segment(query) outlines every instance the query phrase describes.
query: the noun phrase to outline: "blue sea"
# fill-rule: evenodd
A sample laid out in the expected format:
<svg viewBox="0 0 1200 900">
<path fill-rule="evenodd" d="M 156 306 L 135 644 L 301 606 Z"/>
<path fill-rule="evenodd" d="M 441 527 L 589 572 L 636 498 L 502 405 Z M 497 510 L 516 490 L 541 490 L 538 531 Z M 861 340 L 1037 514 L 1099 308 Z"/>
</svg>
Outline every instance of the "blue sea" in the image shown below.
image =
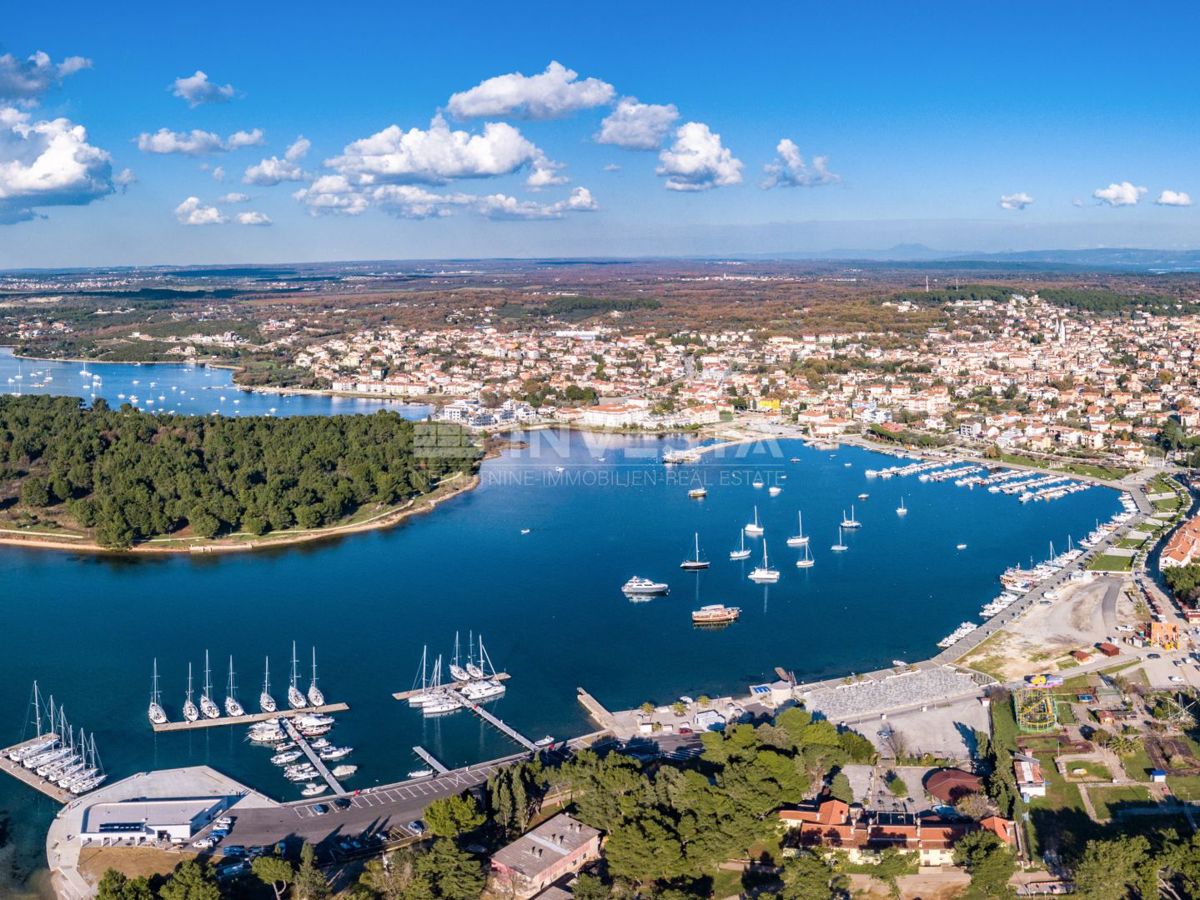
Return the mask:
<svg viewBox="0 0 1200 900">
<path fill-rule="evenodd" d="M 689 446 L 689 438 L 607 436 L 546 429 L 512 436 L 529 444 L 484 464 L 481 487 L 393 529 L 250 555 L 135 559 L 0 547 L 0 608 L 9 637 L 0 660 L 0 746 L 21 739 L 33 679 L 65 706 L 70 720 L 92 732 L 113 779 L 144 769 L 207 763 L 281 800 L 299 796 L 237 728 L 154 735 L 145 720 L 155 658 L 168 715 L 178 719 L 190 661 L 199 683 L 206 648 L 211 654 L 216 697 L 223 697 L 229 656 L 233 654 L 241 700 L 254 707 L 268 655 L 275 696 L 282 699 L 294 639 L 305 675 L 312 646 L 317 649 L 321 687 L 329 700 L 349 703 L 332 736 L 355 747 L 353 788 L 394 781 L 419 766 L 410 749 L 420 743 L 449 766 L 511 753 L 514 745 L 466 712 L 430 721 L 390 696 L 413 685 L 424 646 L 449 658 L 457 631 L 464 647 L 481 634 L 495 666 L 512 674 L 507 693 L 492 709 L 529 737 L 568 736 L 594 729 L 575 698 L 582 685 L 610 709 L 671 700 L 683 694 L 742 692 L 781 666 L 807 681 L 932 656 L 937 641 L 999 592 L 998 575 L 1006 566 L 1043 559 L 1118 510 L 1117 493 L 1099 487 L 1047 503 L 1020 504 L 1013 497 L 913 479 L 868 480 L 864 470 L 895 464 L 896 458 L 852 447 L 823 452 L 792 441 L 734 447 L 694 465 L 666 469 L 659 461 L 665 449 Z M 10 779 L 0 776 L 0 809 L 10 813 L 22 872 L 42 864 L 42 839 L 56 805 Z M 731 563 L 728 556 L 757 505 L 779 582 L 764 588 L 745 579 L 762 557 L 762 539 L 747 539 L 752 559 Z M 706 602 L 741 606 L 742 620 L 725 630 L 694 629 L 689 612 Z M 619 588 L 633 574 L 669 582 L 670 594 L 641 604 L 628 602 Z M 138 379 L 197 387 L 207 369 L 142 367 Z M 816 566 L 800 571 L 784 539 L 795 531 L 801 510 Z M 832 553 L 838 523 L 853 504 L 862 529 L 845 535 L 846 553 Z M 711 569 L 697 574 L 679 570 L 697 535 Z M 777 498 L 751 485 L 756 479 L 783 487 Z M 708 499 L 689 500 L 687 490 L 702 483 Z M 895 514 L 902 496 L 910 514 Z"/>
</svg>

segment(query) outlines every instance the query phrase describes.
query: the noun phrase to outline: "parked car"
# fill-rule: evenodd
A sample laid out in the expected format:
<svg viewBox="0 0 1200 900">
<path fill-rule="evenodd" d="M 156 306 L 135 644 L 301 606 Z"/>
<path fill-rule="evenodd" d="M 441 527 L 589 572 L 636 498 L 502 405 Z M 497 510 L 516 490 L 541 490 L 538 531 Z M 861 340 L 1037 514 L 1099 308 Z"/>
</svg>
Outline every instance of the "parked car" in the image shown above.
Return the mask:
<svg viewBox="0 0 1200 900">
<path fill-rule="evenodd" d="M 418 820 L 414 820 L 407 824 L 408 829 L 418 836 L 425 834 L 427 829 L 423 821 L 419 819 Z"/>
<path fill-rule="evenodd" d="M 318 803 L 311 808 L 314 815 L 319 816 L 325 815 L 330 811 L 328 805 L 322 803 Z"/>
</svg>

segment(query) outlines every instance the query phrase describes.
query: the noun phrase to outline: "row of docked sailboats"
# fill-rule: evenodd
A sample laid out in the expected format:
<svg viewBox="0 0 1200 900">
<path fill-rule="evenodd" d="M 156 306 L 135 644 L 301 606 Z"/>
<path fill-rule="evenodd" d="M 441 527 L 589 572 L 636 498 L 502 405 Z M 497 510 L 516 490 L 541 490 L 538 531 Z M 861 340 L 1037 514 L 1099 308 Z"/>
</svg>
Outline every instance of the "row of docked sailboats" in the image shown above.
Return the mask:
<svg viewBox="0 0 1200 900">
<path fill-rule="evenodd" d="M 90 791 L 107 780 L 96 747 L 94 733 L 90 736 L 81 728 L 77 729 L 69 724 L 62 706 L 56 709 L 53 696 L 49 697 L 48 707 L 44 709 L 37 682 L 34 682 L 32 700 L 34 713 L 35 737 L 7 751 L 9 760 L 22 766 L 47 783 L 77 795 Z"/>
<path fill-rule="evenodd" d="M 221 715 L 221 708 L 214 699 L 209 653 L 206 649 L 203 686 L 197 703 L 194 698 L 192 665 L 189 661 L 186 697 L 181 713 L 185 721 L 191 723 L 203 719 L 218 719 Z M 295 642 L 293 642 L 291 675 L 287 693 L 288 706 L 295 710 L 325 706 L 324 694 L 318 686 L 315 647 L 312 652 L 312 674 L 306 693 L 299 688 L 300 677 Z M 230 655 L 224 709 L 226 717 L 237 718 L 246 715 L 246 710 L 238 699 L 233 659 Z M 161 701 L 156 658 L 153 665 L 152 691 L 147 716 L 152 725 L 166 724 L 169 720 Z M 265 713 L 275 713 L 279 708 L 271 691 L 269 657 L 265 657 L 264 678 L 259 698 L 259 709 Z"/>
<path fill-rule="evenodd" d="M 467 705 L 487 702 L 503 695 L 506 689 L 499 679 L 481 638 L 476 646 L 472 636 L 468 657 L 464 664 L 460 664 L 459 636 L 456 632 L 454 658 L 448 668 L 452 681 L 444 683 L 442 678 L 443 660 L 441 654 L 436 657 L 430 670 L 427 647 L 423 648 L 420 668 L 408 698 L 409 705 L 422 710 L 423 715 L 428 717 L 451 713 Z"/>
</svg>

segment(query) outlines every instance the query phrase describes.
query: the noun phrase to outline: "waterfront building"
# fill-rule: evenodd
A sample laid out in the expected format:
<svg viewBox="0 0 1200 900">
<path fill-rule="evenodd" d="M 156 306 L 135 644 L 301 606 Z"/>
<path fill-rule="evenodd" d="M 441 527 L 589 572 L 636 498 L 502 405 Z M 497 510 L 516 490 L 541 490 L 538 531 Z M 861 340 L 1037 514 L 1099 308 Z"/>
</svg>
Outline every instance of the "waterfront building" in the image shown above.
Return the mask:
<svg viewBox="0 0 1200 900">
<path fill-rule="evenodd" d="M 162 842 L 183 843 L 188 841 L 222 812 L 227 805 L 225 797 L 203 797 L 188 799 L 144 799 L 97 803 L 84 810 L 79 839 L 82 845 L 97 844 L 103 846 Z"/>
<path fill-rule="evenodd" d="M 494 884 L 498 893 L 519 898 L 531 898 L 565 876 L 577 872 L 584 866 L 600 858 L 600 832 L 561 812 L 493 854 L 490 862 Z"/>
</svg>

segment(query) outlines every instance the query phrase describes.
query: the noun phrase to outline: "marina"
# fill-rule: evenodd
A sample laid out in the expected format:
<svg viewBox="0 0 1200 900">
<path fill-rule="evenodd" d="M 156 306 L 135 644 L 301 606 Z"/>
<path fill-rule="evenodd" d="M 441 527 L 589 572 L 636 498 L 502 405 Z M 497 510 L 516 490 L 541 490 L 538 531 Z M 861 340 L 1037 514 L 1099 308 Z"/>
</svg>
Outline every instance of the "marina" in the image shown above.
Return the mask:
<svg viewBox="0 0 1200 900">
<path fill-rule="evenodd" d="M 276 718 L 291 718 L 307 714 L 326 714 L 349 711 L 350 707 L 346 702 L 325 703 L 318 707 L 304 707 L 256 713 L 244 713 L 238 716 L 223 716 L 216 718 L 201 718 L 194 721 L 172 721 L 152 724 L 152 729 L 157 733 L 176 732 L 225 726 L 247 725 Z"/>
</svg>

